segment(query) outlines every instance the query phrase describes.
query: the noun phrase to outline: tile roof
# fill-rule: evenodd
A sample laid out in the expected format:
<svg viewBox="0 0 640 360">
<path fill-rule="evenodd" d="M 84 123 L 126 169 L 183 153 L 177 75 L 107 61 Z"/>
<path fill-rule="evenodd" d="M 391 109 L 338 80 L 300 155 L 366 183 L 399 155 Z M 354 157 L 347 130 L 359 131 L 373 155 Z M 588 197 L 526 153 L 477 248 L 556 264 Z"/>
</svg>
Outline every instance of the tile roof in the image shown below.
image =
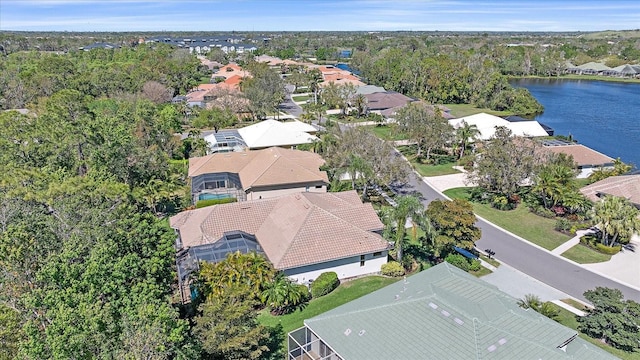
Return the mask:
<svg viewBox="0 0 640 360">
<path fill-rule="evenodd" d="M 609 177 L 586 186 L 580 189 L 580 192 L 592 201 L 599 201 L 599 194 L 603 194 L 621 197 L 629 199 L 633 204 L 640 204 L 640 175 L 623 175 Z"/>
<path fill-rule="evenodd" d="M 315 317 L 304 321 L 305 325 L 345 360 L 368 359 L 591 359 L 611 359 L 616 358 L 579 337 L 574 339 L 567 345 L 565 352 L 557 347 L 574 336 L 576 332 L 532 310 L 525 310 L 517 307 L 516 300 L 489 284 L 468 274 L 445 262 Z"/>
<path fill-rule="evenodd" d="M 315 182 L 321 182 L 328 183 L 327 173 L 318 169 L 324 164 L 324 160 L 317 154 L 311 152 L 273 147 L 265 149 L 240 152 L 218 153 L 202 157 L 190 158 L 188 176 L 193 177 L 204 174 L 229 172 L 238 174 L 243 188 L 246 191 L 254 187 L 287 184 L 295 184 Z"/>
<path fill-rule="evenodd" d="M 378 92 L 364 95 L 368 101 L 368 108 L 371 110 L 381 110 L 403 106 L 415 100 L 411 98 L 399 93 L 391 91 L 385 92 Z"/>
<path fill-rule="evenodd" d="M 600 166 L 610 164 L 612 164 L 614 159 L 599 152 L 580 144 L 571 144 L 573 145 L 545 146 L 544 148 L 549 151 L 557 154 L 560 153 L 571 155 L 578 166 Z"/>
<path fill-rule="evenodd" d="M 389 245 L 381 236 L 373 232 L 381 230 L 383 226 L 371 204 L 361 204 L 356 191 L 342 193 L 302 193 L 273 198 L 218 205 L 181 213 L 171 218 L 170 225 L 179 230 L 183 248 L 213 243 L 222 238 L 225 232 L 234 231 L 242 231 L 255 236 L 266 255 L 276 268 L 281 270 L 319 263 L 388 249 Z"/>
<path fill-rule="evenodd" d="M 461 127 L 463 121 L 470 125 L 476 125 L 480 133 L 479 138 L 483 140 L 488 140 L 493 137 L 498 126 L 503 126 L 509 128 L 514 136 L 531 137 L 547 136 L 548 134 L 544 129 L 537 121 L 533 120 L 517 122 L 510 122 L 500 117 L 485 113 L 476 114 L 460 118 L 449 120 L 449 123 L 455 128 Z"/>
</svg>

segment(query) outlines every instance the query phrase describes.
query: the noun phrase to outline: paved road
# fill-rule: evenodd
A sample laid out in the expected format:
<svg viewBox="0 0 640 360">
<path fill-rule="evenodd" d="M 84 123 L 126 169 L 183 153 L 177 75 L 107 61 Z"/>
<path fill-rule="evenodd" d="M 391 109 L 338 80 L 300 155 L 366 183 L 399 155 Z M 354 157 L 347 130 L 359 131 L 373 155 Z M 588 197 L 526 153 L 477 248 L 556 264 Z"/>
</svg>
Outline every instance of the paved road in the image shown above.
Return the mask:
<svg viewBox="0 0 640 360">
<path fill-rule="evenodd" d="M 303 109 L 301 107 L 294 103 L 291 96 L 293 91 L 296 88 L 292 85 L 286 85 L 287 94 L 283 103 L 278 106 L 279 110 L 283 111 L 298 118 L 303 113 Z"/>
<path fill-rule="evenodd" d="M 482 231 L 482 237 L 475 245 L 480 249 L 491 249 L 496 252 L 496 258 L 514 268 L 540 281 L 576 298 L 586 301 L 582 294 L 587 290 L 600 286 L 620 289 L 626 298 L 640 301 L 640 291 L 624 285 L 566 261 L 527 243 L 481 219 L 476 224 Z M 413 171 L 406 185 L 392 188 L 399 194 L 405 194 L 419 192 L 422 196 L 422 200 L 425 205 L 435 199 L 443 199 L 442 195 L 419 178 Z"/>
</svg>

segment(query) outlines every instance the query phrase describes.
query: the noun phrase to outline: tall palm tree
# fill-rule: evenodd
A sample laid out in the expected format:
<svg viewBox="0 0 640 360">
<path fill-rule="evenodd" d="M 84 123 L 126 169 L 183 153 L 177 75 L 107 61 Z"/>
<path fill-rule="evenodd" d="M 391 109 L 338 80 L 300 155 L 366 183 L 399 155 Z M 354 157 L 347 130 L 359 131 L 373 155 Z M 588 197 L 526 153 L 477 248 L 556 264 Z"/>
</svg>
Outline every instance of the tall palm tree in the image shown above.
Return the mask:
<svg viewBox="0 0 640 360">
<path fill-rule="evenodd" d="M 314 96 L 314 104 L 318 104 L 318 92 L 320 89 L 320 84 L 323 80 L 323 76 L 321 72 L 317 69 L 314 69 L 308 72 L 308 74 L 309 88 L 312 92 Z"/>
<path fill-rule="evenodd" d="M 368 107 L 368 101 L 366 97 L 362 94 L 358 94 L 353 100 L 354 104 L 353 104 L 357 111 L 357 116 L 358 118 L 367 113 Z"/>
<path fill-rule="evenodd" d="M 638 210 L 625 198 L 614 196 L 606 196 L 595 204 L 590 214 L 592 219 L 596 225 L 601 231 L 601 243 L 607 246 L 613 246 L 622 239 L 626 240 L 630 238 L 635 232 L 640 231 L 640 221 L 638 218 Z"/>
<path fill-rule="evenodd" d="M 419 219 L 424 216 L 424 206 L 418 197 L 408 195 L 404 195 L 396 197 L 396 206 L 390 210 L 390 218 L 396 223 L 395 246 L 397 254 L 397 260 L 401 263 L 403 252 L 403 244 L 406 230 L 405 225 L 408 218 Z"/>
<path fill-rule="evenodd" d="M 456 135 L 460 143 L 460 151 L 459 158 L 463 158 L 466 148 L 471 140 L 472 141 L 477 138 L 481 134 L 479 130 L 475 124 L 469 124 L 463 119 L 462 126 L 456 129 Z"/>
</svg>

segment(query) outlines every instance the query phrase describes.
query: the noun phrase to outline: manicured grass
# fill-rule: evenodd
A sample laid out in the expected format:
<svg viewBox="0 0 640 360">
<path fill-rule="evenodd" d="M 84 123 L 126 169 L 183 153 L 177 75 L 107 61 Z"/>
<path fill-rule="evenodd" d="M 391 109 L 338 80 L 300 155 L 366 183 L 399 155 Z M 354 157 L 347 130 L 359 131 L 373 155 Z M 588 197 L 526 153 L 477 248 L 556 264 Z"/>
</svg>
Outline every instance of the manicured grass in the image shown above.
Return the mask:
<svg viewBox="0 0 640 360">
<path fill-rule="evenodd" d="M 491 259 L 486 256 L 482 255 L 480 255 L 480 258 L 486 262 L 496 267 L 498 267 L 502 264 L 496 260 L 492 258 Z"/>
<path fill-rule="evenodd" d="M 376 136 L 381 139 L 390 141 L 405 140 L 406 138 L 407 137 L 401 134 L 394 133 L 392 128 L 389 126 L 372 126 L 370 127 L 369 127 Z"/>
<path fill-rule="evenodd" d="M 473 208 L 475 213 L 492 223 L 538 245 L 546 249 L 551 250 L 562 244 L 570 239 L 570 237 L 554 230 L 555 224 L 555 220 L 541 217 L 530 212 L 525 205 L 521 204 L 517 209 L 508 211 L 503 211 L 492 208 L 489 204 L 482 204 L 473 202 Z M 455 188 L 444 191 L 444 193 L 451 198 L 458 198 L 469 199 L 469 188 Z"/>
<path fill-rule="evenodd" d="M 303 326 L 303 320 L 313 317 L 384 287 L 399 280 L 399 278 L 390 278 L 379 276 L 369 276 L 366 277 L 342 283 L 339 287 L 329 294 L 316 299 L 312 299 L 304 309 L 296 311 L 292 313 L 280 316 L 273 316 L 267 310 L 263 310 L 257 320 L 262 324 L 268 326 L 282 325 L 284 334 Z"/>
<path fill-rule="evenodd" d="M 454 174 L 460 173 L 461 172 L 453 168 L 457 163 L 451 163 L 436 165 L 422 164 L 412 160 L 411 162 L 412 166 L 416 169 L 421 176 L 427 177 Z"/>
<path fill-rule="evenodd" d="M 478 271 L 469 271 L 470 274 L 475 276 L 479 278 L 492 273 L 492 271 L 484 267 L 480 267 L 482 268 Z"/>
<path fill-rule="evenodd" d="M 513 115 L 513 113 L 506 111 L 497 111 L 486 108 L 478 108 L 473 105 L 469 104 L 445 104 L 443 105 L 451 109 L 450 113 L 456 118 L 463 117 L 476 114 L 482 112 L 498 116 L 506 116 Z"/>
<path fill-rule="evenodd" d="M 579 336 L 589 342 L 614 355 L 624 360 L 640 360 L 640 352 L 634 352 L 632 353 L 620 350 L 603 343 L 597 339 L 592 338 L 578 331 Z M 576 319 L 576 315 L 567 310 L 560 307 L 554 304 L 550 305 L 559 311 L 559 315 L 554 319 L 563 325 L 568 327 L 577 331 L 578 327 L 578 322 Z"/>
<path fill-rule="evenodd" d="M 579 310 L 585 310 L 589 308 L 580 302 L 570 298 L 565 298 L 567 299 L 561 299 L 562 302 L 571 306 Z"/>
<path fill-rule="evenodd" d="M 292 98 L 294 102 L 298 102 L 305 101 L 311 99 L 311 96 L 307 95 L 303 95 L 301 96 L 292 96 Z"/>
<path fill-rule="evenodd" d="M 577 244 L 560 255 L 564 257 L 574 261 L 581 264 L 597 263 L 602 262 L 608 261 L 611 259 L 611 255 L 603 254 L 587 247 L 581 244 Z"/>
</svg>

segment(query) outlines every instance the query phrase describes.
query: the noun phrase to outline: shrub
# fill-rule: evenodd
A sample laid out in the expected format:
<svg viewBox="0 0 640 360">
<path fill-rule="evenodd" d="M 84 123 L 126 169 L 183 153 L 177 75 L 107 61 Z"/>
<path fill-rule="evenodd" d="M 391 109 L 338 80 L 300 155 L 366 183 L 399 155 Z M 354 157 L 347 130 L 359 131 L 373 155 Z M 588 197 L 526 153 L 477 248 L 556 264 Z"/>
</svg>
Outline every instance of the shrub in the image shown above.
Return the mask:
<svg viewBox="0 0 640 360">
<path fill-rule="evenodd" d="M 517 207 L 517 203 L 513 203 L 509 201 L 509 199 L 505 196 L 501 195 L 497 195 L 492 198 L 491 203 L 492 207 L 496 208 L 496 209 L 505 211 L 508 210 L 512 210 L 516 208 Z"/>
<path fill-rule="evenodd" d="M 334 272 L 326 272 L 321 274 L 318 278 L 313 281 L 311 285 L 311 294 L 313 298 L 320 297 L 329 293 L 335 289 L 340 283 L 336 273 Z"/>
<path fill-rule="evenodd" d="M 614 255 L 618 253 L 621 249 L 620 245 L 610 247 L 600 243 L 596 243 L 595 246 L 596 250 L 604 254 L 610 255 Z"/>
<path fill-rule="evenodd" d="M 583 236 L 580 239 L 580 243 L 584 245 L 586 245 L 590 247 L 594 247 L 597 242 L 598 244 L 598 239 L 594 235 L 588 234 Z"/>
<path fill-rule="evenodd" d="M 482 266 L 480 260 L 476 259 L 471 260 L 469 270 L 469 271 L 473 271 L 475 272 L 480 270 Z"/>
<path fill-rule="evenodd" d="M 311 294 L 307 286 L 302 284 L 298 284 L 300 285 L 297 285 L 302 296 L 299 303 L 302 304 L 308 302 L 311 298 Z"/>
<path fill-rule="evenodd" d="M 535 214 L 546 218 L 555 218 L 556 216 L 554 212 L 540 205 L 535 205 L 530 208 L 530 211 Z"/>
<path fill-rule="evenodd" d="M 449 254 L 445 259 L 445 261 L 461 269 L 466 272 L 469 271 L 471 265 L 469 261 L 463 256 L 459 254 Z"/>
<path fill-rule="evenodd" d="M 219 204 L 223 204 L 237 202 L 237 198 L 225 198 L 221 199 L 215 199 L 201 200 L 196 203 L 196 208 L 200 208 Z"/>
<path fill-rule="evenodd" d="M 399 263 L 395 261 L 391 261 L 381 266 L 381 271 L 382 275 L 388 276 L 395 277 L 403 276 L 405 273 L 403 266 Z"/>
<path fill-rule="evenodd" d="M 457 161 L 459 166 L 463 166 L 465 170 L 469 171 L 473 170 L 474 163 L 475 159 L 474 155 L 466 155 Z"/>
<path fill-rule="evenodd" d="M 555 224 L 555 228 L 556 230 L 566 232 L 572 228 L 571 223 L 568 219 L 562 218 L 561 218 L 557 220 Z"/>
</svg>

